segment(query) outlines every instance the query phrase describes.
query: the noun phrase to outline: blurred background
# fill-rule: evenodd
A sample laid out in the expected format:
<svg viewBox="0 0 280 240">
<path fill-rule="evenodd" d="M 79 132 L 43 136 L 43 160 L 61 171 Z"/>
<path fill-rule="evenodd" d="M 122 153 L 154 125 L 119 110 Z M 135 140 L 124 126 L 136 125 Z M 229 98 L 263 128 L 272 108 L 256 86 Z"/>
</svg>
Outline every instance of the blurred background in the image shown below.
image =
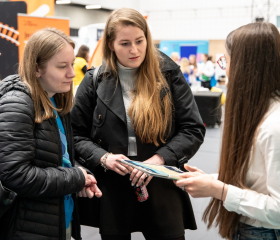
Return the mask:
<svg viewBox="0 0 280 240">
<path fill-rule="evenodd" d="M 151 30 L 154 41 L 158 48 L 169 56 L 177 54 L 179 59 L 195 54 L 198 62 L 202 61 L 202 54 L 208 54 L 214 62 L 224 51 L 224 39 L 230 31 L 244 24 L 257 21 L 268 21 L 280 28 L 280 0 L 274 0 L 202 0 L 121 0 L 34 0 L 12 1 L 0 1 L 0 62 L 1 66 L 0 73 L 0 79 L 15 72 L 24 44 L 33 31 L 48 26 L 60 27 L 76 41 L 76 52 L 81 45 L 87 45 L 90 49 L 89 65 L 100 65 L 101 57 L 98 51 L 98 44 L 102 34 L 106 20 L 112 10 L 123 7 L 133 8 L 141 12 L 146 18 Z"/>
<path fill-rule="evenodd" d="M 223 121 L 223 109 L 226 102 L 227 78 L 225 72 L 218 66 L 217 60 L 225 54 L 224 42 L 228 33 L 242 25 L 254 22 L 268 21 L 280 28 L 280 0 L 274 0 L 156 0 L 31 0 L 17 1 L 11 0 L 9 1 L 0 1 L 0 80 L 11 74 L 15 74 L 25 45 L 31 35 L 37 30 L 47 27 L 55 27 L 61 29 L 73 39 L 76 44 L 75 54 L 82 45 L 89 47 L 89 52 L 86 58 L 88 68 L 102 64 L 101 41 L 106 20 L 112 10 L 124 7 L 133 8 L 143 14 L 148 22 L 156 47 L 169 56 L 180 66 L 187 82 L 191 88 L 204 123 L 207 128 L 205 141 L 190 163 L 209 173 L 217 172 L 219 157 L 220 139 Z M 207 230 L 205 223 L 201 221 L 202 214 L 209 201 L 209 198 L 197 199 L 191 198 L 193 205 L 198 227 L 197 231 L 186 231 L 186 239 L 198 240 L 202 239 L 215 240 L 220 240 L 216 228 Z M 84 240 L 95 240 L 100 239 L 98 229 L 83 226 L 82 232 Z M 144 239 L 141 233 L 133 233 L 133 240 L 139 240 Z M 203 86 L 203 81 L 207 78 L 210 83 L 208 87 Z M 207 64 L 207 75 L 204 69 Z"/>
</svg>

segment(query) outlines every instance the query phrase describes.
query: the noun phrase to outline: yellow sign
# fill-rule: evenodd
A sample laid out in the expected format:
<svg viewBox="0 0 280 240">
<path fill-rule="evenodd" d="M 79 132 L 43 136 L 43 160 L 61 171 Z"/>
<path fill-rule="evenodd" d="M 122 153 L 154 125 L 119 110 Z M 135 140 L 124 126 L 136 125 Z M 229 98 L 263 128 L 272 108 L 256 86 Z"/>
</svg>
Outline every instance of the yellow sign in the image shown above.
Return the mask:
<svg viewBox="0 0 280 240">
<path fill-rule="evenodd" d="M 62 30 L 65 34 L 69 35 L 70 33 L 70 24 L 69 19 L 61 18 L 39 17 L 27 16 L 29 15 L 23 14 L 18 14 L 17 18 L 18 22 L 19 42 L 19 60 L 23 59 L 22 58 L 25 45 L 31 35 L 35 32 L 43 28 L 49 27 L 53 27 Z"/>
<path fill-rule="evenodd" d="M 54 0 L 23 0 L 21 1 L 26 2 L 27 6 L 27 14 L 34 16 L 54 16 Z M 17 0 L 9 0 L 12 1 L 19 1 Z"/>
</svg>

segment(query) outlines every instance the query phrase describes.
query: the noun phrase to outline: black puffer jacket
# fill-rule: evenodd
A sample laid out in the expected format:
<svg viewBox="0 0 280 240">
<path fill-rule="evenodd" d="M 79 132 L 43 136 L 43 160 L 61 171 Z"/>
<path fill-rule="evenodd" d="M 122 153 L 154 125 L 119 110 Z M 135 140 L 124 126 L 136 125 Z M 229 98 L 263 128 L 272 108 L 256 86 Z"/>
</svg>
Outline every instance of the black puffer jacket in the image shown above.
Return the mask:
<svg viewBox="0 0 280 240">
<path fill-rule="evenodd" d="M 59 135 L 58 128 L 55 119 L 51 119 L 44 121 L 40 124 L 34 123 L 34 108 L 32 99 L 28 89 L 18 76 L 14 75 L 8 77 L 0 82 L 0 179 L 4 185 L 18 193 L 16 202 L 12 209 L 5 217 L 1 219 L 0 228 L 0 239 L 45 240 L 61 240 L 65 239 L 64 195 L 77 192 L 81 190 L 85 183 L 85 178 L 81 170 L 76 167 L 70 168 L 61 167 L 62 161 L 61 141 Z M 69 114 L 62 119 L 66 131 L 68 144 L 68 151 L 73 165 L 72 137 Z M 72 226 L 73 235 L 77 239 L 81 239 L 79 225 L 75 208 Z M 73 197 L 75 201 L 75 193 Z"/>
</svg>

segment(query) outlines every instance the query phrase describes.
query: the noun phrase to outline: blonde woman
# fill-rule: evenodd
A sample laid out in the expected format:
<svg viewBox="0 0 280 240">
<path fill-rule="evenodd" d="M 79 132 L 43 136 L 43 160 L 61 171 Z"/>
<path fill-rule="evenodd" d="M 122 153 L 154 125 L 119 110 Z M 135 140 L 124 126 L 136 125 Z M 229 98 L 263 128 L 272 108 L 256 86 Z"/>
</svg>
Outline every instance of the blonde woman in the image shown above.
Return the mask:
<svg viewBox="0 0 280 240">
<path fill-rule="evenodd" d="M 19 67 L 19 75 L 10 76 L 0 82 L 0 178 L 3 185 L 17 193 L 16 202 L 0 221 L 1 226 L 0 239 L 7 240 L 14 240 L 18 239 L 27 240 L 35 239 L 46 240 L 52 239 L 65 240 L 71 240 L 71 235 L 77 239 L 81 239 L 79 222 L 75 208 L 76 202 L 76 191 L 81 196 L 93 197 L 102 195 L 96 184 L 95 178 L 87 173 L 83 168 L 74 166 L 73 155 L 73 140 L 69 113 L 72 106 L 72 80 L 74 73 L 72 65 L 74 60 L 74 42 L 61 31 L 51 28 L 47 28 L 34 33 L 28 41 L 24 51 L 24 55 Z"/>
<path fill-rule="evenodd" d="M 102 240 L 125 240 L 130 239 L 131 232 L 139 231 L 143 233 L 146 239 L 175 240 L 184 239 L 184 229 L 196 229 L 194 216 L 188 194 L 177 188 L 172 181 L 147 177 L 145 173 L 122 165 L 116 160 L 125 159 L 132 159 L 157 164 L 164 164 L 181 167 L 185 163 L 195 154 L 203 141 L 205 130 L 191 91 L 183 76 L 179 66 L 168 57 L 157 50 L 154 46 L 146 20 L 137 10 L 123 8 L 115 11 L 108 18 L 104 33 L 103 48 L 104 63 L 100 68 L 97 78 L 93 80 L 93 69 L 87 73 L 78 90 L 76 96 L 75 105 L 71 113 L 73 124 L 76 154 L 81 163 L 96 173 L 96 177 L 104 194 L 100 201 L 94 201 L 89 205 L 81 204 L 84 208 L 83 223 L 100 228 Z M 135 192 L 141 186 L 142 194 L 138 201 Z"/>
<path fill-rule="evenodd" d="M 189 79 L 191 72 L 191 68 L 188 58 L 184 57 L 182 59 L 181 57 L 180 64 L 180 68 L 182 72 L 184 77 L 185 77 L 185 79 L 189 85 L 191 85 L 190 78 Z"/>
</svg>

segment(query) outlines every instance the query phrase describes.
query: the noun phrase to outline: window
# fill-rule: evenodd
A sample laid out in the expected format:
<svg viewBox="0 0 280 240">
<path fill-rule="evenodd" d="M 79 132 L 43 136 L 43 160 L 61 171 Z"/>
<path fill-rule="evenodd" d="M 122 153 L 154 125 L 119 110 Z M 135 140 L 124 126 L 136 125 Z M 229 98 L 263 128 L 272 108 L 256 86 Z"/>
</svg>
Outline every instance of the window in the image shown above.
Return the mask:
<svg viewBox="0 0 280 240">
<path fill-rule="evenodd" d="M 279 29 L 280 27 L 280 16 L 277 16 L 277 20 L 276 23 L 277 21 L 276 25 Z"/>
</svg>

